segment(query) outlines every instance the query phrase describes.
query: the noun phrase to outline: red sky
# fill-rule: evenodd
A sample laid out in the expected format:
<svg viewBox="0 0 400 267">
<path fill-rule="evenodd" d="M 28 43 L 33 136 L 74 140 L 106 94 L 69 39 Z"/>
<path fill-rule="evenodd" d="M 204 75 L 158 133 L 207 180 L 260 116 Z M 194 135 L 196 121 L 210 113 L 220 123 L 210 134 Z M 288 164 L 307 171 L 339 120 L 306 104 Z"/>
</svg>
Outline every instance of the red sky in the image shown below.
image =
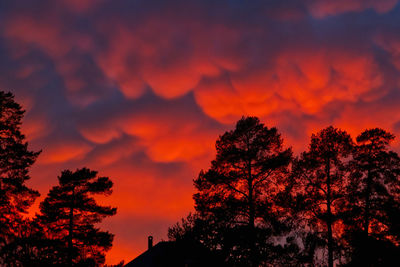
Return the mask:
<svg viewBox="0 0 400 267">
<path fill-rule="evenodd" d="M 115 183 L 114 195 L 101 201 L 118 207 L 118 214 L 104 222 L 104 226 L 115 234 L 114 248 L 107 255 L 108 263 L 130 260 L 146 249 L 146 238 L 151 233 L 157 241 L 166 237 L 167 228 L 192 210 L 192 181 L 201 169 L 206 169 L 215 152 L 214 144 L 219 135 L 231 128 L 242 115 L 257 115 L 268 127 L 277 126 L 284 137 L 287 146 L 293 146 L 297 153 L 306 148 L 310 134 L 331 124 L 346 130 L 355 136 L 367 127 L 381 127 L 400 135 L 400 3 L 396 0 L 252 0 L 193 0 L 189 1 L 133 0 L 27 0 L 23 1 L 0 1 L 0 90 L 11 90 L 27 111 L 23 127 L 32 149 L 44 150 L 32 170 L 30 184 L 45 196 L 50 188 L 57 183 L 57 177 L 64 168 L 74 169 L 86 166 L 110 177 Z"/>
</svg>

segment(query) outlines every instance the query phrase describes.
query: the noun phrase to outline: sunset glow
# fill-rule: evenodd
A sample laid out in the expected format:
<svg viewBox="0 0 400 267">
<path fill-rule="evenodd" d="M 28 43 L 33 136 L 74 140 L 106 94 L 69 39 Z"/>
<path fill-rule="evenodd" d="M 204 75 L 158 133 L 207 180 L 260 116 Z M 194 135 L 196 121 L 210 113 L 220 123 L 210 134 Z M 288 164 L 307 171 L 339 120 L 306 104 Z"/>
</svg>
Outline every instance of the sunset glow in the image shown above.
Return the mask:
<svg viewBox="0 0 400 267">
<path fill-rule="evenodd" d="M 285 147 L 292 146 L 295 154 L 306 149 L 311 134 L 329 125 L 344 129 L 354 137 L 367 127 L 381 127 L 400 137 L 400 2 L 396 0 L 312 0 L 294 1 L 195 0 L 191 1 L 93 0 L 1 1 L 0 6 L 0 90 L 11 91 L 26 111 L 23 128 L 31 149 L 43 151 L 31 171 L 30 185 L 42 194 L 32 208 L 36 212 L 39 203 L 56 183 L 61 170 L 88 167 L 113 180 L 115 192 L 103 202 L 118 208 L 117 214 L 103 223 L 104 227 L 115 235 L 113 247 L 107 254 L 107 263 L 128 262 L 146 249 L 148 235 L 153 235 L 156 242 L 167 238 L 167 228 L 193 210 L 193 181 L 201 169 L 207 169 L 215 154 L 215 140 L 244 115 L 256 116 L 269 127 L 276 126 L 283 136 Z M 399 152 L 399 140 L 395 139 L 395 150 Z"/>
</svg>

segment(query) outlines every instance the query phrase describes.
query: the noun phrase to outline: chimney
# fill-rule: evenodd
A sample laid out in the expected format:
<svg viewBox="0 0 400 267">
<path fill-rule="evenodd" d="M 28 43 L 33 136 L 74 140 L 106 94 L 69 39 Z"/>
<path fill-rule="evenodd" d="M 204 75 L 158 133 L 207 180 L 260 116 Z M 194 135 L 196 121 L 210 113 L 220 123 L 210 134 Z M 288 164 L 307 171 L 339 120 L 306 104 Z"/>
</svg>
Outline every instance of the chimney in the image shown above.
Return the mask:
<svg viewBox="0 0 400 267">
<path fill-rule="evenodd" d="M 153 246 L 153 236 L 148 236 L 148 250 L 150 250 Z"/>
</svg>

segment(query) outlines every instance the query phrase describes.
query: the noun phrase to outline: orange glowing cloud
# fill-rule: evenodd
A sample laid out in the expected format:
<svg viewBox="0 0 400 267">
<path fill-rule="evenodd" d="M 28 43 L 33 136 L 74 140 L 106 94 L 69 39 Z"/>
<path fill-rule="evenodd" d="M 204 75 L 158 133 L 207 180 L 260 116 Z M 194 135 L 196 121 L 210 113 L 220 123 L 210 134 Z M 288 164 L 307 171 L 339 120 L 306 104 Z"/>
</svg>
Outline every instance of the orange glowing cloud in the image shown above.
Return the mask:
<svg viewBox="0 0 400 267">
<path fill-rule="evenodd" d="M 107 259 L 108 263 L 118 263 L 121 259 L 129 260 L 146 248 L 146 235 L 153 234 L 159 239 L 166 236 L 167 228 L 192 209 L 192 180 L 200 170 L 208 167 L 215 154 L 214 141 L 244 115 L 258 116 L 269 127 L 277 126 L 284 138 L 286 147 L 293 146 L 297 154 L 305 149 L 311 134 L 331 124 L 342 128 L 355 136 L 368 127 L 383 127 L 398 135 L 400 128 L 398 112 L 400 77 L 399 5 L 397 0 L 227 1 L 135 1 L 107 0 L 61 1 L 39 0 L 35 12 L 11 1 L 5 5 L 9 9 L 0 27 L 0 89 L 11 89 L 27 110 L 23 128 L 33 149 L 43 151 L 33 169 L 31 183 L 44 195 L 51 186 L 56 184 L 61 169 L 88 166 L 113 179 L 116 188 L 110 198 L 100 200 L 118 207 L 118 214 L 104 222 L 104 226 L 116 235 L 114 246 Z"/>
<path fill-rule="evenodd" d="M 51 131 L 51 127 L 50 125 L 45 119 L 41 118 L 36 118 L 32 116 L 33 117 L 26 118 L 22 126 L 22 130 L 24 134 L 25 134 L 28 141 L 31 141 L 38 138 L 45 136 Z"/>
<path fill-rule="evenodd" d="M 88 159 L 88 164 L 91 166 L 96 166 L 96 165 L 104 167 L 110 165 L 141 151 L 143 148 L 132 138 L 125 138 L 121 139 L 115 140 L 104 145 L 96 147 L 90 154 L 90 159 Z"/>
<path fill-rule="evenodd" d="M 107 76 L 118 85 L 120 89 L 127 98 L 138 98 L 145 92 L 146 84 L 142 79 L 140 71 L 137 65 L 133 61 L 130 65 L 129 57 L 130 51 L 136 51 L 141 48 L 140 44 L 135 43 L 135 40 L 127 28 L 126 30 L 122 25 L 112 29 L 112 37 L 110 40 L 109 49 L 100 53 L 97 57 L 97 60 L 100 67 Z M 103 29 L 108 27 L 105 25 L 101 25 Z"/>
<path fill-rule="evenodd" d="M 43 152 L 40 157 L 38 161 L 39 164 L 45 164 L 56 163 L 67 162 L 71 160 L 78 160 L 83 158 L 92 148 L 92 147 L 84 142 L 81 142 L 73 140 L 67 141 L 69 140 L 62 140 L 62 141 L 43 147 Z"/>
<path fill-rule="evenodd" d="M 195 90 L 196 101 L 203 109 L 205 113 L 223 122 L 232 122 L 243 114 L 250 114 L 262 117 L 284 110 L 300 111 L 307 114 L 316 114 L 328 104 L 335 101 L 344 101 L 355 102 L 382 85 L 382 75 L 372 55 L 366 52 L 347 51 L 338 51 L 330 49 L 306 50 L 300 48 L 294 51 L 283 51 L 277 55 L 271 66 L 248 73 L 237 73 L 223 79 L 208 80 L 199 85 Z"/>
<path fill-rule="evenodd" d="M 179 97 L 193 90 L 203 77 L 214 77 L 221 74 L 221 70 L 238 70 L 243 63 L 243 59 L 236 56 L 232 46 L 240 39 L 240 32 L 221 25 L 209 28 L 186 21 L 176 21 L 180 26 L 176 28 L 170 27 L 164 23 L 165 19 L 175 20 L 174 17 L 161 18 L 151 16 L 142 21 L 136 26 L 129 27 L 118 19 L 114 18 L 112 27 L 108 24 L 100 23 L 98 27 L 110 40 L 110 48 L 95 55 L 96 59 L 106 75 L 119 85 L 120 89 L 127 98 L 137 98 L 141 96 L 147 87 L 161 97 L 168 99 Z M 210 38 L 218 38 L 226 44 L 225 49 L 217 52 L 209 50 Z M 117 30 L 114 25 L 118 25 Z"/>
<path fill-rule="evenodd" d="M 81 134 L 90 141 L 98 143 L 106 143 L 118 137 L 122 132 L 138 139 L 137 144 L 145 150 L 147 156 L 157 162 L 191 161 L 197 157 L 208 155 L 213 148 L 212 142 L 218 135 L 215 130 L 207 130 L 201 127 L 201 122 L 192 121 L 184 116 L 175 113 L 170 110 L 166 110 L 165 113 L 128 114 L 118 117 L 114 117 L 108 121 L 104 121 L 105 124 L 92 127 L 84 124 L 81 129 Z"/>
<path fill-rule="evenodd" d="M 179 162 L 181 161 L 189 163 L 197 159 L 208 157 L 213 151 L 213 142 L 218 136 L 221 127 L 214 121 L 204 116 L 193 100 L 189 103 L 183 99 L 167 101 L 153 96 L 155 102 L 148 105 L 140 105 L 140 108 L 136 108 L 134 104 L 120 109 L 112 109 L 108 112 L 102 113 L 102 120 L 93 120 L 92 117 L 98 114 L 88 112 L 88 118 L 83 118 L 81 123 L 79 123 L 78 130 L 83 137 L 99 146 L 106 146 L 112 143 L 119 146 L 119 140 L 128 137 L 133 138 L 132 145 L 136 146 L 146 154 L 146 156 L 156 162 Z M 181 112 L 182 107 L 187 111 Z"/>
<path fill-rule="evenodd" d="M 335 124 L 342 128 L 347 130 L 355 137 L 359 134 L 366 129 L 370 128 L 379 127 L 386 129 L 395 133 L 398 132 L 398 125 L 397 125 L 400 120 L 400 115 L 398 112 L 398 105 L 394 103 L 387 103 L 385 109 L 382 109 L 382 106 L 376 103 L 373 103 L 359 107 L 349 106 L 342 112 L 342 116 L 336 120 L 335 119 Z"/>
<path fill-rule="evenodd" d="M 285 54 L 278 59 L 277 66 L 277 75 L 279 79 L 280 94 L 286 99 L 293 99 L 301 107 L 304 112 L 313 114 L 320 111 L 323 106 L 332 101 L 356 101 L 366 93 L 377 88 L 382 85 L 382 79 L 376 64 L 372 56 L 367 53 L 358 53 L 354 51 L 349 52 L 328 50 L 330 51 L 310 51 L 304 54 L 298 52 Z"/>
</svg>

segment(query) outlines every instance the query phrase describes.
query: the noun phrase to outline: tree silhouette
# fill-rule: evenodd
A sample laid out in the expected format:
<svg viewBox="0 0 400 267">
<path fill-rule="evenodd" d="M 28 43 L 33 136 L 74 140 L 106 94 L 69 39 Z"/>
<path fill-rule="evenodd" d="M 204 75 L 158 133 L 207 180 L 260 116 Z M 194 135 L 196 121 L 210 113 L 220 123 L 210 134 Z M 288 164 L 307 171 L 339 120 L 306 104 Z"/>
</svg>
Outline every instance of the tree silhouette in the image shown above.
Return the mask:
<svg viewBox="0 0 400 267">
<path fill-rule="evenodd" d="M 282 139 L 276 128 L 267 128 L 255 117 L 244 117 L 237 122 L 235 130 L 227 132 L 216 141 L 217 158 L 212 161 L 210 169 L 205 172 L 201 171 L 198 178 L 194 182 L 195 186 L 198 191 L 194 196 L 196 210 L 202 219 L 214 228 L 208 235 L 211 246 L 222 248 L 230 259 L 234 259 L 236 265 L 257 266 L 268 257 L 265 255 L 271 252 L 269 248 L 274 246 L 271 237 L 282 225 L 278 215 L 279 209 L 274 204 L 274 198 L 284 186 L 282 177 L 286 172 L 292 156 L 292 149 L 284 149 Z"/>
<path fill-rule="evenodd" d="M 353 264 L 360 264 L 366 266 L 375 261 L 374 259 L 379 258 L 378 250 L 371 250 L 371 248 L 376 246 L 387 247 L 390 251 L 390 241 L 399 244 L 400 242 L 400 237 L 395 229 L 399 223 L 398 216 L 399 210 L 400 184 L 399 178 L 400 172 L 400 159 L 397 153 L 389 150 L 389 146 L 395 137 L 390 133 L 382 129 L 376 128 L 364 131 L 356 138 L 357 145 L 354 151 L 354 159 L 352 163 L 352 169 L 351 182 L 348 187 L 349 207 L 346 223 L 350 230 L 354 252 L 352 256 Z"/>
<path fill-rule="evenodd" d="M 316 259 L 326 258 L 323 250 L 327 249 L 327 258 L 316 264 L 333 266 L 335 261 L 341 266 L 389 266 L 396 261 L 400 251 L 400 157 L 388 147 L 395 138 L 392 134 L 378 128 L 367 130 L 358 136 L 355 145 L 347 132 L 330 126 L 313 135 L 308 150 L 292 161 L 292 168 L 290 174 L 286 171 L 291 159 L 291 150 L 282 149 L 282 140 L 275 128 L 269 129 L 262 125 L 257 118 L 249 117 L 240 120 L 237 124 L 235 130 L 227 132 L 218 139 L 216 144 L 217 154 L 209 170 L 200 172 L 199 177 L 193 181 L 198 192 L 194 195 L 196 213 L 192 214 L 169 229 L 168 238 L 175 241 L 186 240 L 200 242 L 224 258 L 229 266 L 315 266 Z"/>
<path fill-rule="evenodd" d="M 201 224 L 201 218 L 196 214 L 189 213 L 189 214 L 186 218 L 182 218 L 180 222 L 178 222 L 168 229 L 168 236 L 169 240 L 173 241 L 184 240 L 192 240 L 199 241 L 203 239 L 202 234 L 206 232 L 207 231 L 204 231 L 200 228 Z"/>
<path fill-rule="evenodd" d="M 73 172 L 66 170 L 58 177 L 59 181 L 59 185 L 52 188 L 45 199 L 40 205 L 40 215 L 38 215 L 38 220 L 45 230 L 47 239 L 54 245 L 53 250 L 60 254 L 56 263 L 60 265 L 73 266 L 79 265 L 84 266 L 97 266 L 104 263 L 105 259 L 105 251 L 109 250 L 112 245 L 113 235 L 107 231 L 103 231 L 96 227 L 96 224 L 101 222 L 105 217 L 115 215 L 116 213 L 116 208 L 98 205 L 93 197 L 100 194 L 107 195 L 112 193 L 113 182 L 107 177 L 98 177 L 96 171 L 92 171 L 86 168 L 82 168 Z"/>
<path fill-rule="evenodd" d="M 29 178 L 28 172 L 29 168 L 35 161 L 40 152 L 35 152 L 28 150 L 28 144 L 25 140 L 25 136 L 21 132 L 20 128 L 24 112 L 19 104 L 14 101 L 14 97 L 11 93 L 7 93 L 0 91 L 0 265 L 4 265 L 8 264 L 6 259 L 12 255 L 4 255 L 4 248 L 10 244 L 16 237 L 16 231 L 23 222 L 22 214 L 26 212 L 33 202 L 39 196 L 38 192 L 27 187 L 25 183 Z"/>
<path fill-rule="evenodd" d="M 328 266 L 333 267 L 335 244 L 333 228 L 341 216 L 341 211 L 345 201 L 345 185 L 348 173 L 347 162 L 353 148 L 353 143 L 351 137 L 345 132 L 331 126 L 312 135 L 308 152 L 303 152 L 299 158 L 295 159 L 293 163 L 292 174 L 296 185 L 293 187 L 293 191 L 297 205 L 297 210 L 315 233 L 324 233 L 320 237 L 326 241 L 328 249 Z"/>
<path fill-rule="evenodd" d="M 53 266 L 55 265 L 62 266 L 62 261 L 59 260 L 65 255 L 61 255 L 60 251 L 54 248 L 62 247 L 62 243 L 58 240 L 51 240 L 46 238 L 45 229 L 34 219 L 26 219 L 13 230 L 17 233 L 12 242 L 6 245 L 4 249 L 5 251 L 7 266 Z"/>
</svg>

